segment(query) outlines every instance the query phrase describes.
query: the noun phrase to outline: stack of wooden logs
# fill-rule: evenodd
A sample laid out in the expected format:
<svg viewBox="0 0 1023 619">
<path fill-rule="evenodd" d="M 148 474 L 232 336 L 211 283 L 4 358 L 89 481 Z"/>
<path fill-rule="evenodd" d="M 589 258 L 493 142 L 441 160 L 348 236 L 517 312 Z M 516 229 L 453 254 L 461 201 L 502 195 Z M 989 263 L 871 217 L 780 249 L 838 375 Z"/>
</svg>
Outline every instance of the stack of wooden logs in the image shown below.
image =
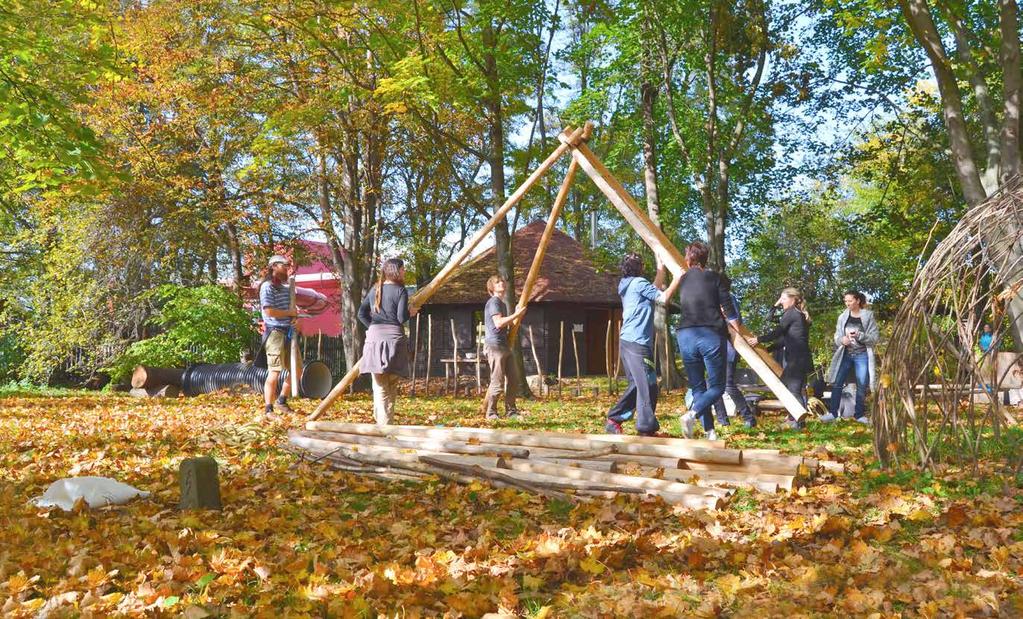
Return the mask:
<svg viewBox="0 0 1023 619">
<path fill-rule="evenodd" d="M 724 442 L 623 435 L 583 434 L 453 427 L 391 426 L 352 423 L 310 422 L 305 429 L 289 432 L 289 449 L 303 457 L 338 469 L 385 479 L 416 479 L 435 475 L 465 483 L 483 480 L 500 487 L 511 487 L 574 501 L 594 496 L 610 497 L 620 493 L 658 496 L 667 502 L 694 508 L 721 508 L 736 486 L 768 492 L 787 490 L 812 479 L 823 465 L 814 459 L 782 455 L 776 450 L 741 450 L 724 448 Z M 824 468 L 841 470 L 839 463 L 825 463 Z"/>
<path fill-rule="evenodd" d="M 184 370 L 172 368 L 158 368 L 138 365 L 132 373 L 130 395 L 137 397 L 163 397 L 174 398 L 178 397 L 182 384 Z"/>
</svg>

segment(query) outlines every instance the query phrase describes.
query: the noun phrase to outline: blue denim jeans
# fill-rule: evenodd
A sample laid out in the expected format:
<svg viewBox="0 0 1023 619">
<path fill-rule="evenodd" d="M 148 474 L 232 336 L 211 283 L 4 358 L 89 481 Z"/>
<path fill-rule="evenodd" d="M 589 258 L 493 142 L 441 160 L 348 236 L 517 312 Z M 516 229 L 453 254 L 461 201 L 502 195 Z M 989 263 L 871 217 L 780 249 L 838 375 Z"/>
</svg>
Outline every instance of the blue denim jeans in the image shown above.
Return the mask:
<svg viewBox="0 0 1023 619">
<path fill-rule="evenodd" d="M 726 378 L 726 341 L 724 335 L 714 328 L 701 326 L 680 329 L 677 334 L 678 342 L 693 399 L 692 409 L 697 417 L 701 419 L 704 430 L 708 431 L 714 428 L 713 405 L 724 393 Z"/>
<path fill-rule="evenodd" d="M 858 419 L 866 415 L 866 394 L 869 387 L 869 360 L 868 355 L 865 351 L 858 354 L 850 354 L 845 351 L 836 373 L 835 380 L 831 390 L 832 395 L 829 408 L 832 415 L 838 416 L 839 406 L 841 399 L 841 392 L 850 371 L 855 371 L 856 393 L 854 415 Z"/>
<path fill-rule="evenodd" d="M 609 411 L 607 417 L 620 424 L 632 417 L 634 410 L 636 419 L 636 431 L 641 434 L 652 434 L 657 432 L 660 426 L 656 416 L 656 407 L 659 390 L 654 365 L 652 347 L 624 340 L 620 340 L 620 357 L 628 382 L 628 386 L 614 406 Z"/>
</svg>

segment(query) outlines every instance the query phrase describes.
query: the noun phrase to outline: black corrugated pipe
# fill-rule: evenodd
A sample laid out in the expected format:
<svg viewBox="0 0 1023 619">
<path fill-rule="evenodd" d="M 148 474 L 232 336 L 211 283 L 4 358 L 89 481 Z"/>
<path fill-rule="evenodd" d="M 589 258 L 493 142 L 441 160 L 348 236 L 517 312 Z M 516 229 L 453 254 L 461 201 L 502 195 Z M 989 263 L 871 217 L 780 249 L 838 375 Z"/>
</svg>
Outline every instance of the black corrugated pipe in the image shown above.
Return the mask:
<svg viewBox="0 0 1023 619">
<path fill-rule="evenodd" d="M 231 364 L 198 364 L 187 367 L 182 378 L 182 392 L 187 396 L 193 396 L 241 386 L 247 386 L 257 393 L 262 393 L 268 373 L 267 368 L 239 363 Z M 327 365 L 319 361 L 313 361 L 307 365 L 303 373 L 300 390 L 304 397 L 323 398 L 332 388 L 332 375 Z M 281 376 L 281 385 L 288 373 L 284 371 Z"/>
</svg>

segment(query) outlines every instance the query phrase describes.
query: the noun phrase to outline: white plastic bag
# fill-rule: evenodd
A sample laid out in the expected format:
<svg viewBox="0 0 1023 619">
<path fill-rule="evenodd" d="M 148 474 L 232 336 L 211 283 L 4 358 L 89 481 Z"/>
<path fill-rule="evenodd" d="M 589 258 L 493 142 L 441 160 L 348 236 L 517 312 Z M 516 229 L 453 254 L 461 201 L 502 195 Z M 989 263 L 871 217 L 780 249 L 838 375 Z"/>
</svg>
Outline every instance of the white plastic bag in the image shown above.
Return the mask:
<svg viewBox="0 0 1023 619">
<path fill-rule="evenodd" d="M 38 507 L 58 507 L 66 511 L 72 510 L 76 501 L 80 498 L 84 499 L 90 508 L 124 504 L 136 497 L 148 498 L 151 494 L 107 477 L 83 476 L 57 480 L 50 485 L 42 496 L 32 499 L 32 503 Z"/>
</svg>

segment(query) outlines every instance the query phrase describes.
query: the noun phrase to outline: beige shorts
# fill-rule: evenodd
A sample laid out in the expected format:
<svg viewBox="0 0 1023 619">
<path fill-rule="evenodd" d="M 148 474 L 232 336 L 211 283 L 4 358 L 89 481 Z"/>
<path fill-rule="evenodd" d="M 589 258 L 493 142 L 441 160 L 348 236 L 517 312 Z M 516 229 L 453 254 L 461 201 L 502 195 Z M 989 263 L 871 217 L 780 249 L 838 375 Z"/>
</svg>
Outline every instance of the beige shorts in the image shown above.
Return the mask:
<svg viewBox="0 0 1023 619">
<path fill-rule="evenodd" d="M 284 331 L 274 330 L 269 335 L 265 344 L 268 371 L 273 372 L 279 372 L 283 371 L 289 367 L 290 353 L 286 345 L 286 337 Z"/>
</svg>

